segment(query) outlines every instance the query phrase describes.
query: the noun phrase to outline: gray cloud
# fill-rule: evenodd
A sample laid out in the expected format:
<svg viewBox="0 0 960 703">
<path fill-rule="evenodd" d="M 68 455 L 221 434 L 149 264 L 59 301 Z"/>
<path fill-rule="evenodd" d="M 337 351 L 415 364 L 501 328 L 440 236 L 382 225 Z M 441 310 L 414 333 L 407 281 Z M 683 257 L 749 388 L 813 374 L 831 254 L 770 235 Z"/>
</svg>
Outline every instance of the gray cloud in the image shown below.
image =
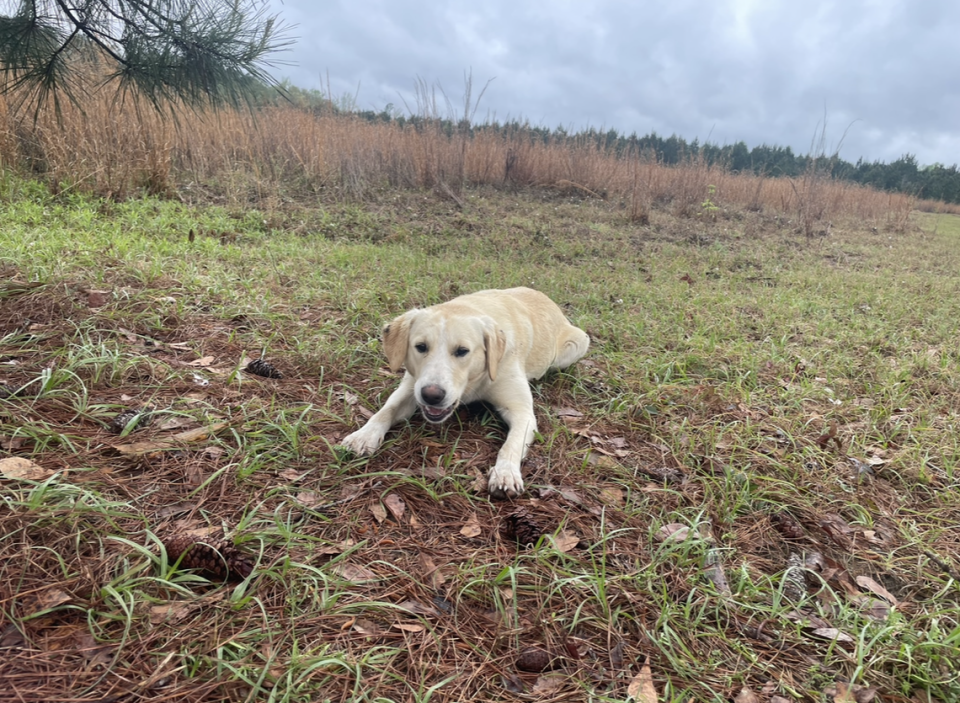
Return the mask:
<svg viewBox="0 0 960 703">
<path fill-rule="evenodd" d="M 462 100 L 464 73 L 473 71 L 475 93 L 488 79 L 495 78 L 481 101 L 478 117 L 523 118 L 547 126 L 614 128 L 621 132 L 672 134 L 720 143 L 776 144 L 806 153 L 826 114 L 828 147 L 835 148 L 846 130 L 841 152 L 843 158 L 892 161 L 907 152 L 916 154 L 921 163 L 960 162 L 960 52 L 955 51 L 960 29 L 960 4 L 944 0 L 811 0 L 805 3 L 766 0 L 676 0 L 666 4 L 603 0 L 587 3 L 566 0 L 425 2 L 421 0 L 359 0 L 319 3 L 314 0 L 271 0 L 274 10 L 296 27 L 297 44 L 283 58 L 295 64 L 276 71 L 306 89 L 329 86 L 336 95 L 355 94 L 362 108 L 381 109 L 387 104 L 415 107 L 414 80 L 438 81 L 455 104 Z"/>
</svg>

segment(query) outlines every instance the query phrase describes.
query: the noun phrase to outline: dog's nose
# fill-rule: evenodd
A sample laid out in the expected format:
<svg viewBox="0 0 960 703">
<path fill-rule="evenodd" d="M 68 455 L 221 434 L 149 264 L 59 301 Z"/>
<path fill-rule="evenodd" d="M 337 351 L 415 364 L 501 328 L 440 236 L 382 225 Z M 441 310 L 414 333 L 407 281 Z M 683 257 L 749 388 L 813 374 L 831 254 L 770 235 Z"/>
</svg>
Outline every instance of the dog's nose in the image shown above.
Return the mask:
<svg viewBox="0 0 960 703">
<path fill-rule="evenodd" d="M 442 403 L 446 395 L 445 390 L 441 387 L 435 384 L 431 384 L 423 387 L 420 392 L 423 402 L 429 405 L 437 406 Z"/>
</svg>

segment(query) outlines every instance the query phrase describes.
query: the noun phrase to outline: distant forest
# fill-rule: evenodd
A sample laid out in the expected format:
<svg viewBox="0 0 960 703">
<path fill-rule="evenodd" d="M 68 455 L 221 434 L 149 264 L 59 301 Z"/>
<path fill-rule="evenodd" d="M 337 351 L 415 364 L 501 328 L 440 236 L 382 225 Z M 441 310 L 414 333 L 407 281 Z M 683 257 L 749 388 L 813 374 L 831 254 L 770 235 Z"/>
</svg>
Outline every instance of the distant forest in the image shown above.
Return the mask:
<svg viewBox="0 0 960 703">
<path fill-rule="evenodd" d="M 641 154 L 665 164 L 676 164 L 699 158 L 711 165 L 718 164 L 736 172 L 752 172 L 758 175 L 795 177 L 805 172 L 813 159 L 818 172 L 829 173 L 835 178 L 872 186 L 878 189 L 903 193 L 926 199 L 960 204 L 960 171 L 955 163 L 948 167 L 938 163 L 921 167 L 913 154 L 905 154 L 891 163 L 859 160 L 854 164 L 836 155 L 822 154 L 795 154 L 791 148 L 763 144 L 750 149 L 744 141 L 722 146 L 694 139 L 691 143 L 676 135 L 665 138 L 655 133 L 642 136 L 622 134 L 613 129 L 602 131 L 593 128 L 572 133 L 561 127 L 552 129 L 519 121 L 471 124 L 450 119 L 404 115 L 391 104 L 381 111 L 361 110 L 349 96 L 332 102 L 321 91 L 301 89 L 284 82 L 285 98 L 279 98 L 274 91 L 262 94 L 262 102 L 276 103 L 289 101 L 298 106 L 318 111 L 327 110 L 353 114 L 370 121 L 382 121 L 420 126 L 438 125 L 451 135 L 462 127 L 474 132 L 491 130 L 513 135 L 526 132 L 533 139 L 549 142 L 560 141 L 577 144 L 594 144 L 600 149 L 622 155 Z"/>
</svg>

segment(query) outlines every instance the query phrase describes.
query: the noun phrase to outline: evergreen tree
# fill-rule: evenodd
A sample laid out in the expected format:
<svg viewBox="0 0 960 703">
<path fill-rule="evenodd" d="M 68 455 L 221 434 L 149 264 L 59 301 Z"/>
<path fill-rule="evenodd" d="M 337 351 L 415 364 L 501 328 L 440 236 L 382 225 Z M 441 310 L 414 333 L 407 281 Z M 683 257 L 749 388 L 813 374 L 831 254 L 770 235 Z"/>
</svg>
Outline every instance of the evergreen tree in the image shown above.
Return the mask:
<svg viewBox="0 0 960 703">
<path fill-rule="evenodd" d="M 5 0 L 0 7 L 6 6 L 0 21 L 0 91 L 16 91 L 22 102 L 38 109 L 51 97 L 57 106 L 61 95 L 76 103 L 79 96 L 95 86 L 113 82 L 121 92 L 132 89 L 149 100 L 158 110 L 179 100 L 193 108 L 227 104 L 238 105 L 250 99 L 263 84 L 277 85 L 266 70 L 270 65 L 267 56 L 287 45 L 286 28 L 266 12 L 266 0 Z"/>
</svg>

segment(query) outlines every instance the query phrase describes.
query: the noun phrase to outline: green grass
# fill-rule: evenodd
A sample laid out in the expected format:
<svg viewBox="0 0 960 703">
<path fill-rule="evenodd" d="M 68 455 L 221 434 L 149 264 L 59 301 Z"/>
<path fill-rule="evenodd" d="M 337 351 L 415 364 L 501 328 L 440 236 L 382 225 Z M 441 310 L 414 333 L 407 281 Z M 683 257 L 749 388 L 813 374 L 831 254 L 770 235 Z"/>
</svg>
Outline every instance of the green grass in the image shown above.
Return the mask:
<svg viewBox="0 0 960 703">
<path fill-rule="evenodd" d="M 0 400 L 0 456 L 25 457 L 54 473 L 39 481 L 0 479 L 0 686 L 27 700 L 95 700 L 128 693 L 148 700 L 395 701 L 513 700 L 539 678 L 515 669 L 518 651 L 533 644 L 564 655 L 558 690 L 540 699 L 620 701 L 647 658 L 662 701 L 728 701 L 746 687 L 765 699 L 818 700 L 836 683 L 877 688 L 884 701 L 960 697 L 960 545 L 960 434 L 960 218 L 920 216 L 907 234 L 873 230 L 867 223 L 837 223 L 828 238 L 807 240 L 779 216 L 727 212 L 710 223 L 654 211 L 651 226 L 632 225 L 614 205 L 542 193 L 469 192 L 464 212 L 425 193 L 390 192 L 377 202 L 237 212 L 149 199 L 118 203 L 50 194 L 35 184 L 6 177 L 0 188 L 0 267 L 5 279 L 43 283 L 0 296 L 0 382 L 25 390 Z M 381 324 L 399 312 L 482 288 L 530 285 L 548 293 L 594 341 L 586 362 L 534 385 L 541 434 L 525 465 L 528 492 L 513 504 L 493 504 L 473 487 L 492 462 L 504 432 L 494 417 L 464 413 L 437 430 L 412 419 L 369 461 L 342 456 L 334 445 L 385 399 L 398 380 L 386 372 L 377 337 Z M 253 579 L 223 584 L 176 566 L 159 544 L 166 534 L 196 529 L 221 530 L 258 565 Z M 499 535 L 502 518 L 522 505 L 549 534 L 567 530 L 582 540 L 563 553 L 547 538 L 525 550 Z M 226 422 L 207 439 L 132 455 L 116 447 Z M 117 437 L 105 428 L 122 408 L 157 407 L 154 423 Z M 284 371 L 283 381 L 263 380 L 240 371 L 243 360 L 262 355 Z M 401 520 L 371 511 L 392 493 L 406 504 Z M 885 586 L 897 602 L 884 608 L 863 577 Z M 796 536 L 774 525 L 783 513 L 800 525 Z M 477 538 L 460 533 L 473 513 L 483 529 Z M 690 528 L 685 539 L 663 538 L 677 524 Z M 90 290 L 105 291 L 106 304 L 90 308 Z M 817 627 L 843 632 L 843 643 L 812 631 Z M 559 418 L 556 408 L 575 408 L 583 417 Z M 805 564 L 798 587 L 788 564 Z"/>
</svg>

